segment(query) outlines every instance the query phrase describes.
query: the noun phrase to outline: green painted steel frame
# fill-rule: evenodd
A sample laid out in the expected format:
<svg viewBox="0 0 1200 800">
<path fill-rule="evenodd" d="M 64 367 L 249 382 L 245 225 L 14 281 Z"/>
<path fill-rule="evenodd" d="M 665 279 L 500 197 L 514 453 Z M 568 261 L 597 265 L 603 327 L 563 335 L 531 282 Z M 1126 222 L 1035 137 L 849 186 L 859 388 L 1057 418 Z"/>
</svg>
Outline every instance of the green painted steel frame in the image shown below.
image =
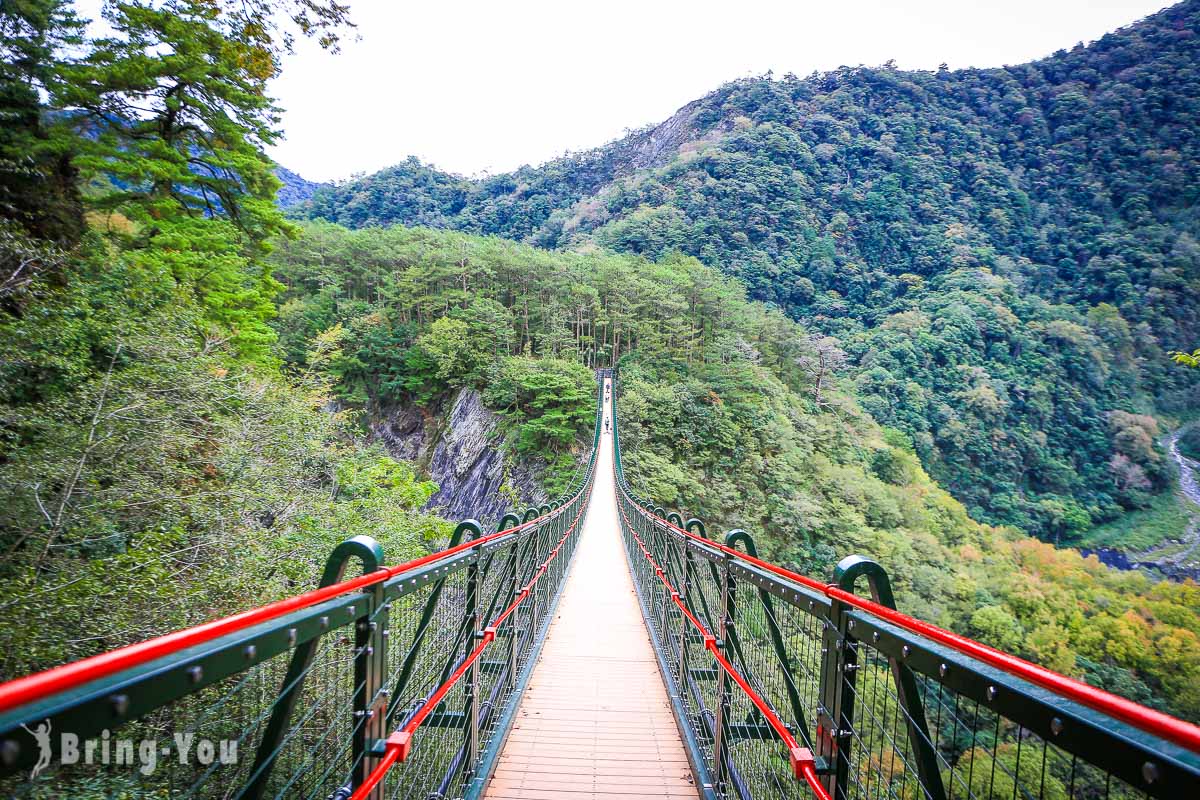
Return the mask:
<svg viewBox="0 0 1200 800">
<path fill-rule="evenodd" d="M 467 570 L 469 599 L 457 642 L 465 648 L 447 660 L 443 680 L 482 634 L 479 588 L 495 554 L 507 548 L 506 569 L 515 571 L 506 595 L 511 603 L 517 588 L 515 570 L 519 566 L 527 582 L 552 543 L 569 525 L 565 511 L 548 521 L 425 564 L 355 592 L 286 614 L 279 618 L 155 660 L 0 715 L 0 776 L 31 766 L 36 757 L 32 748 L 20 746 L 21 726 L 49 720 L 54 730 L 71 731 L 84 740 L 128 723 L 212 685 L 291 652 L 291 658 L 245 785 L 231 796 L 259 798 L 267 784 L 320 638 L 354 624 L 355 654 L 354 725 L 350 787 L 362 782 L 380 753 L 378 745 L 405 704 L 398 700 L 407 687 L 448 576 Z M 458 768 L 474 773 L 479 755 L 480 675 L 507 671 L 514 688 L 519 683 L 510 671 L 517 661 L 512 651 L 504 663 L 478 662 L 470 672 L 462 716 L 440 711 L 430 717 L 429 727 L 464 727 L 465 749 L 471 758 Z M 433 584 L 395 684 L 387 687 L 386 636 L 389 603 Z M 603 382 L 599 383 L 591 456 L 572 488 L 560 498 L 525 511 L 522 520 L 510 513 L 501 518 L 498 532 L 575 503 L 584 504 L 594 470 L 603 412 Z M 319 586 L 326 587 L 342 580 L 351 557 L 362 561 L 364 575 L 384 563 L 383 551 L 373 538 L 359 535 L 342 542 L 330 555 Z M 456 527 L 449 548 L 459 544 L 466 533 L 478 539 L 483 533 L 475 520 L 466 520 Z M 545 610 L 561 588 L 538 584 L 533 592 Z M 516 646 L 517 614 L 504 623 L 511 650 Z M 490 618 L 501 594 L 498 590 L 483 616 Z M 527 614 L 527 625 L 537 618 L 535 599 Z M 538 635 L 544 635 L 550 617 L 544 614 Z M 520 695 L 514 691 L 507 700 L 512 711 Z M 511 712 L 493 715 L 511 725 Z M 553 573 L 561 581 L 566 568 L 559 564 Z M 382 783 L 375 795 L 382 798 Z"/>
<path fill-rule="evenodd" d="M 847 797 L 849 771 L 853 768 L 854 684 L 860 648 L 871 648 L 889 663 L 924 797 L 939 800 L 947 796 L 915 679 L 918 674 L 984 706 L 1085 762 L 1100 765 L 1106 772 L 1155 798 L 1169 799 L 1195 795 L 1200 785 L 1200 755 L 1136 729 L 1005 672 L 821 594 L 657 523 L 653 525 L 659 545 L 670 536 L 685 555 L 681 597 L 689 611 L 709 624 L 714 619 L 701 593 L 690 592 L 696 557 L 708 562 L 725 594 L 732 588 L 734 597 L 717 621 L 740 668 L 746 666 L 736 646 L 736 583 L 743 582 L 756 586 L 764 607 L 781 600 L 821 622 L 824 648 L 820 678 L 817 729 L 810 731 L 791 675 L 789 657 L 772 613 L 767 613 L 769 638 L 784 679 L 788 702 L 802 737 L 820 753 L 817 766 L 834 798 Z M 874 601 L 895 609 L 889 576 L 881 565 L 863 556 L 849 556 L 837 564 L 832 581 L 841 588 L 853 592 L 858 579 L 865 577 Z M 613 437 L 618 491 L 634 508 L 703 534 L 703 522 L 693 519 L 682 525 L 680 513 L 667 511 L 633 492 L 623 473 L 614 389 Z M 716 730 L 690 730 L 689 737 L 714 741 L 715 762 L 703 767 L 716 775 L 715 795 L 727 796 L 722 781 L 726 769 L 721 738 L 729 738 L 737 728 L 721 718 L 722 704 L 718 701 Z M 728 533 L 727 546 L 743 542 L 749 555 L 756 556 L 752 538 L 742 530 Z M 722 670 L 688 668 L 693 675 L 720 680 Z M 664 647 L 649 625 L 656 648 Z M 746 730 L 749 739 L 758 735 L 758 730 Z M 647 623 L 652 618 L 643 598 Z M 667 663 L 659 652 L 665 675 Z"/>
<path fill-rule="evenodd" d="M 242 795 L 250 800 L 257 800 L 266 789 L 276 758 L 283 745 L 291 717 L 302 692 L 306 677 L 316 652 L 317 637 L 297 645 L 284 678 L 271 716 L 257 750 L 248 785 Z M 384 561 L 383 549 L 376 540 L 363 536 L 357 536 L 340 543 L 329 556 L 319 587 L 326 587 L 341 581 L 351 558 L 357 557 L 363 565 L 362 573 L 366 574 L 380 567 Z M 366 669 L 359 654 L 355 656 L 356 686 L 366 687 Z M 357 763 L 362 763 L 362 743 L 356 731 L 353 754 Z M 356 638 L 362 640 L 363 618 L 356 625 Z M 361 711 L 360 694 L 364 691 L 360 689 L 355 698 L 355 712 Z M 362 652 L 363 644 L 356 641 L 356 653 Z M 373 605 L 380 608 L 379 597 L 372 597 Z"/>
<path fill-rule="evenodd" d="M 913 634 L 865 612 L 854 610 L 846 615 L 858 642 L 867 643 L 886 657 L 980 704 L 1067 752 L 1075 754 L 1152 797 L 1168 799 L 1194 796 L 1200 786 L 1200 756 L 1176 745 L 1151 736 L 1109 716 L 1063 698 L 1047 690 L 919 636 Z M 1146 781 L 1148 763 L 1154 766 L 1154 782 Z"/>
<path fill-rule="evenodd" d="M 33 703 L 0 716 L 0 739 L 12 734 L 23 725 L 49 719 L 53 729 L 71 731 L 84 740 L 127 723 L 200 690 L 291 651 L 295 662 L 312 658 L 306 654 L 320 637 L 352 624 L 365 623 L 366 629 L 385 603 L 410 594 L 432 583 L 440 586 L 448 576 L 477 564 L 486 554 L 504 546 L 511 537 L 503 537 L 480 548 L 463 551 L 396 576 L 360 593 L 348 594 L 253 627 L 156 660 L 149 664 L 104 678 L 40 702 Z M 343 570 L 347 554 L 381 556 L 380 546 L 369 537 L 357 536 L 339 545 L 331 555 L 326 570 L 338 563 Z M 29 750 L 4 765 L 4 775 L 32 765 L 34 753 Z M 290 708 L 268 724 L 268 731 L 285 727 Z M 533 533 L 512 533 L 513 538 L 533 539 Z M 294 699 L 281 689 L 280 697 L 294 704 Z M 259 755 L 254 772 L 268 759 Z M 365 700 L 356 700 L 356 711 L 367 705 Z M 426 612 L 432 614 L 432 603 L 426 603 Z"/>
<path fill-rule="evenodd" d="M 912 671 L 901 659 L 889 656 L 889 666 L 895 685 L 900 706 L 904 710 L 907 733 L 916 755 L 919 781 L 928 800 L 945 800 L 946 792 L 920 694 Z M 836 565 L 833 578 L 839 587 L 853 593 L 858 578 L 865 578 L 874 601 L 894 610 L 896 605 L 888 574 L 876 561 L 856 555 L 845 558 Z M 855 651 L 849 658 L 857 658 L 853 622 L 849 616 L 849 610 L 835 600 L 833 606 L 844 648 Z M 851 660 L 843 662 L 843 684 L 852 686 L 856 675 L 856 670 L 846 670 L 845 663 L 856 663 Z M 848 759 L 851 742 L 847 741 L 840 752 L 842 759 Z M 852 715 L 846 722 L 853 728 Z"/>
<path fill-rule="evenodd" d="M 680 658 L 680 671 L 672 672 L 667 656 L 667 647 L 651 622 L 652 612 L 646 590 L 638 576 L 633 559 L 626 559 L 651 644 L 667 687 L 673 715 L 680 732 L 698 790 L 704 800 L 717 800 L 720 796 L 717 789 L 716 779 L 705 758 L 702 740 L 705 736 L 691 724 L 683 699 L 687 684 L 686 659 Z M 680 653 L 687 652 L 682 641 L 690 634 L 681 622 Z M 702 531 L 704 526 L 697 520 L 689 520 L 689 524 L 698 522 Z M 616 453 L 616 438 L 614 432 L 614 453 Z M 624 531 L 623 520 L 621 526 Z"/>
<path fill-rule="evenodd" d="M 499 757 L 516 717 L 519 703 L 514 701 L 505 706 L 496 728 L 497 733 L 493 736 L 481 755 L 475 772 L 464 796 L 464 800 L 478 800 L 484 793 L 498 763 Z M 549 602 L 541 624 L 535 636 L 523 668 L 517 673 L 515 660 L 511 654 L 515 651 L 515 643 L 510 643 L 507 673 L 512 681 L 511 689 L 513 698 L 520 698 L 528 684 L 534 670 L 560 598 L 570 569 L 574 562 L 574 550 L 564 571 L 563 579 Z M 516 625 L 511 621 L 506 621 L 505 625 Z"/>
</svg>

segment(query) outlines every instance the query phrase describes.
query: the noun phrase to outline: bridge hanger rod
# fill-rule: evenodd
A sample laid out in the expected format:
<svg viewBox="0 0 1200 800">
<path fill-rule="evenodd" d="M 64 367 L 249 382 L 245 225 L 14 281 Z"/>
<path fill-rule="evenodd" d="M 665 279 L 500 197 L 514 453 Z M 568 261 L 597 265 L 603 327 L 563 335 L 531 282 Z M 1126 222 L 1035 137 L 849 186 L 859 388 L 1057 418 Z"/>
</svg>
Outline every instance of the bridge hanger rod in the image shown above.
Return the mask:
<svg viewBox="0 0 1200 800">
<path fill-rule="evenodd" d="M 872 614 L 907 631 L 923 636 L 1003 671 L 1052 691 L 1078 703 L 1116 718 L 1136 728 L 1196 753 L 1200 753 L 1200 727 L 1081 682 L 1038 665 L 859 596 L 832 584 L 826 584 L 695 534 L 635 504 L 639 513 L 678 534 L 697 541 L 793 582 L 823 594 L 828 597 Z"/>
<path fill-rule="evenodd" d="M 322 588 L 303 593 L 233 615 L 167 634 L 6 682 L 0 685 L 0 713 L 149 662 L 280 617 L 284 615 L 390 579 L 407 571 L 433 563 L 502 537 L 509 536 L 549 521 L 565 512 L 565 504 L 559 508 L 513 527 L 391 567 L 381 569 Z"/>
</svg>

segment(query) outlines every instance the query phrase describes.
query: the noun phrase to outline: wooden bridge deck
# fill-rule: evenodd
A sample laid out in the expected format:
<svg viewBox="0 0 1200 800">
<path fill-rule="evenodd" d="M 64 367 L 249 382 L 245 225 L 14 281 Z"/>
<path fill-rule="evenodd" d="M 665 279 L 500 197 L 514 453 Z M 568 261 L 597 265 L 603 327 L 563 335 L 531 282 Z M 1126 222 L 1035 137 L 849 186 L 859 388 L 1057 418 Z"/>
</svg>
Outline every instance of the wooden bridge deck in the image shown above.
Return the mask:
<svg viewBox="0 0 1200 800">
<path fill-rule="evenodd" d="M 636 798 L 696 798 L 698 794 L 630 578 L 618 528 L 610 433 L 602 433 L 593 493 L 576 554 L 555 618 L 485 796 L 497 800 L 632 800 Z M 605 403 L 605 417 L 611 416 L 611 403 Z"/>
</svg>

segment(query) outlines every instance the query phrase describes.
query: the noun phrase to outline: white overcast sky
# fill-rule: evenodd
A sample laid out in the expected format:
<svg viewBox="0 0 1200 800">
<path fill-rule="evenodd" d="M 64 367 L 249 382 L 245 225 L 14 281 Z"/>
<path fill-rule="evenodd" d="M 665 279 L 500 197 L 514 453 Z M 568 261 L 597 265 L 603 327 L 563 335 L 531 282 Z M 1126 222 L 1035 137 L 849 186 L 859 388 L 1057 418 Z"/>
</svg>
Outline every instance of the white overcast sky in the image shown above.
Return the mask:
<svg viewBox="0 0 1200 800">
<path fill-rule="evenodd" d="M 1021 63 L 1098 37 L 1170 5 L 1166 0 L 796 0 L 787 3 L 758 0 L 612 0 L 536 2 L 529 0 L 348 0 L 360 36 L 333 56 L 305 41 L 271 87 L 284 111 L 285 138 L 271 154 L 281 164 L 313 180 L 329 180 L 377 170 L 414 155 L 441 168 L 466 175 L 507 171 L 524 164 L 540 164 L 567 151 L 588 149 L 621 136 L 625 130 L 664 120 L 681 106 L 732 79 L 765 72 L 807 74 L 844 65 L 879 65 L 893 58 L 901 68 L 984 67 Z M 87 14 L 100 0 L 79 0 L 80 10 Z"/>
</svg>

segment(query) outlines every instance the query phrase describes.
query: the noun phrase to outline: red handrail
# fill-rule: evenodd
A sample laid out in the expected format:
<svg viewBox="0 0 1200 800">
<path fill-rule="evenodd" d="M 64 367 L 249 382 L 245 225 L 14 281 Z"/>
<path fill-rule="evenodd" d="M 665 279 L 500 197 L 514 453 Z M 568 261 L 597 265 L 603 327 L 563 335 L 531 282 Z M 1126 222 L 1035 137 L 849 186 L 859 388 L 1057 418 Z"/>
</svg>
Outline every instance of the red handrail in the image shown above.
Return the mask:
<svg viewBox="0 0 1200 800">
<path fill-rule="evenodd" d="M 1200 727 L 1164 713 L 1156 711 L 1012 655 L 856 595 L 832 584 L 825 584 L 711 540 L 680 527 L 634 504 L 641 514 L 660 523 L 672 530 L 784 578 L 819 592 L 830 598 L 870 613 L 909 632 L 920 635 L 984 662 L 993 667 L 1052 691 L 1068 699 L 1114 717 L 1141 730 L 1200 754 Z"/>
<path fill-rule="evenodd" d="M 388 568 L 381 568 L 361 576 L 287 598 L 257 608 L 143 641 L 0 684 L 0 714 L 17 707 L 151 661 L 314 605 L 350 592 L 370 586 L 412 569 L 441 560 L 482 544 L 554 518 L 563 512 L 564 507 L 511 528 L 465 542 L 459 545 Z"/>
<path fill-rule="evenodd" d="M 657 577 L 668 591 L 672 600 L 703 637 L 705 649 L 710 652 L 721 668 L 737 685 L 764 717 L 788 750 L 790 763 L 796 780 L 804 780 L 818 800 L 831 800 L 830 795 L 817 774 L 815 760 L 810 750 L 800 746 L 795 737 L 775 711 L 723 655 L 720 650 L 715 637 L 686 607 L 680 596 L 629 521 L 622 507 L 620 512 L 626 527 L 638 545 L 647 561 L 654 569 Z"/>
<path fill-rule="evenodd" d="M 473 663 L 481 657 L 484 651 L 495 639 L 499 627 L 529 596 L 532 589 L 546 572 L 567 539 L 576 528 L 590 500 L 590 488 L 575 518 L 552 550 L 514 600 L 483 631 L 482 641 L 408 720 L 403 726 L 391 734 L 385 742 L 385 755 L 364 781 L 351 795 L 349 800 L 364 800 L 381 781 L 396 763 L 405 761 L 410 753 L 414 734 L 424 721 L 463 676 Z"/>
</svg>

